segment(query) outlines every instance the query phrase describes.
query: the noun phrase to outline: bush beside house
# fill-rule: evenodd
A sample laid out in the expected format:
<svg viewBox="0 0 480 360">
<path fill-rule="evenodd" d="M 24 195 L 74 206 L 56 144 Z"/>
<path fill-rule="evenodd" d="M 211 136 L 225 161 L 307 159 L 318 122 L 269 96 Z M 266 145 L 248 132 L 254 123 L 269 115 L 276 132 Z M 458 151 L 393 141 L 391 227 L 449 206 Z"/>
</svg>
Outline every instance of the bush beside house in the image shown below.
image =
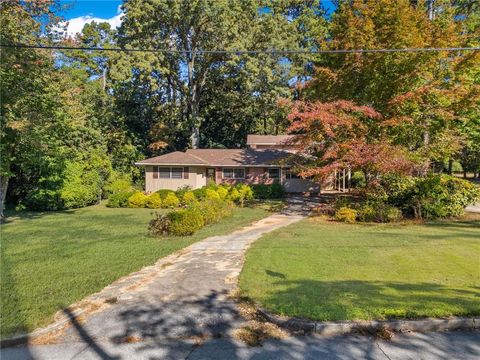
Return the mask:
<svg viewBox="0 0 480 360">
<path fill-rule="evenodd" d="M 210 184 L 200 189 L 191 190 L 185 187 L 176 191 L 166 190 L 161 190 L 148 195 L 139 191 L 119 191 L 110 195 L 107 203 L 107 207 L 125 207 L 140 208 L 145 207 L 154 209 L 161 208 L 169 208 L 173 209 L 181 206 L 181 209 L 174 210 L 166 214 L 156 214 L 150 223 L 149 228 L 150 234 L 154 236 L 170 235 L 179 236 L 191 235 L 206 225 L 215 223 L 232 214 L 234 203 L 242 206 L 247 202 L 255 198 L 255 193 L 250 185 L 240 184 L 234 186 Z M 260 198 L 266 196 L 283 197 L 283 188 L 281 193 L 276 184 L 262 186 Z"/>
<path fill-rule="evenodd" d="M 480 200 L 480 187 L 468 181 L 456 177 L 443 174 L 430 174 L 424 177 L 398 176 L 394 175 L 386 176 L 382 179 L 380 186 L 366 193 L 362 202 L 354 204 L 347 204 L 343 201 L 339 202 L 336 208 L 340 210 L 337 220 L 349 222 L 350 218 L 341 215 L 345 212 L 344 208 L 348 208 L 356 211 L 356 220 L 364 222 L 396 222 L 404 218 L 429 219 L 455 217 L 463 215 L 466 206 Z"/>
</svg>

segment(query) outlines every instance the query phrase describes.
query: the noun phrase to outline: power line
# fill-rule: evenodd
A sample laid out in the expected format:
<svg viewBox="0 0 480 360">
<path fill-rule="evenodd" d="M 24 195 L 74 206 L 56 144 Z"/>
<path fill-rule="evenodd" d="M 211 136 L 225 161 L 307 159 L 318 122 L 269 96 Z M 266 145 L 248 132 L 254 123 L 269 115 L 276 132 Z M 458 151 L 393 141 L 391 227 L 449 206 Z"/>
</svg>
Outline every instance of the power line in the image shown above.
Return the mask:
<svg viewBox="0 0 480 360">
<path fill-rule="evenodd" d="M 292 54 L 324 54 L 347 53 L 388 53 L 401 52 L 405 53 L 418 52 L 462 51 L 480 51 L 480 47 L 458 47 L 436 48 L 407 48 L 385 49 L 344 49 L 322 50 L 280 50 L 276 49 L 272 50 L 191 50 L 169 49 L 151 49 L 129 48 L 112 48 L 90 47 L 82 47 L 55 45 L 37 45 L 15 44 L 0 44 L 0 47 L 7 48 L 45 49 L 58 50 L 100 51 L 101 52 L 135 52 L 191 54 L 231 54 L 242 55 L 269 54 L 273 55 Z"/>
</svg>

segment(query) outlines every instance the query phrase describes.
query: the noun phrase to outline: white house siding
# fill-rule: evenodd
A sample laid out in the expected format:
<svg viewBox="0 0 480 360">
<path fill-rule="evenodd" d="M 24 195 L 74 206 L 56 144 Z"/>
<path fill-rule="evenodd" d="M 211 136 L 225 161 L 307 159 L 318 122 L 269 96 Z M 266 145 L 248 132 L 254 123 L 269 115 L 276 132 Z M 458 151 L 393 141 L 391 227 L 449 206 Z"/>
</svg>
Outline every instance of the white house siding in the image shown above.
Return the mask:
<svg viewBox="0 0 480 360">
<path fill-rule="evenodd" d="M 159 178 L 155 179 L 153 177 L 153 166 L 145 166 L 145 191 L 148 193 L 154 192 L 161 189 L 176 190 L 187 185 L 193 189 L 200 188 L 206 184 L 205 167 L 200 167 L 188 166 L 189 174 L 188 179 L 163 179 Z M 183 166 L 164 166 L 168 168 L 171 167 L 185 167 Z"/>
</svg>

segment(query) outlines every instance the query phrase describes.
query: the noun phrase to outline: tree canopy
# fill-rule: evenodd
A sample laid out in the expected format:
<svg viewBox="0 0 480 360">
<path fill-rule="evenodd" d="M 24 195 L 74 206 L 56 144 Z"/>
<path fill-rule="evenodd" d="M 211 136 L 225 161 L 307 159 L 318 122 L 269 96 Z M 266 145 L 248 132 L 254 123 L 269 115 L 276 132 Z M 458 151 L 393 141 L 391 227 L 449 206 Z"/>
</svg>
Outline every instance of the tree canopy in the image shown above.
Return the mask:
<svg viewBox="0 0 480 360">
<path fill-rule="evenodd" d="M 278 134 L 290 131 L 303 137 L 302 149 L 310 149 L 316 161 L 304 165 L 303 174 L 321 177 L 333 169 L 348 165 L 360 169 L 373 178 L 385 171 L 411 171 L 412 163 L 425 170 L 441 170 L 445 163 L 459 161 L 465 171 L 480 172 L 480 51 L 448 51 L 332 54 L 285 53 L 238 53 L 242 50 L 305 50 L 461 47 L 478 47 L 480 43 L 480 6 L 473 0 L 338 0 L 333 13 L 327 13 L 319 0 L 174 0 L 125 0 L 121 6 L 124 14 L 120 28 L 115 29 L 106 23 L 89 23 L 73 38 L 58 38 L 60 2 L 55 0 L 34 1 L 0 1 L 2 44 L 63 44 L 80 47 L 167 49 L 173 52 L 146 52 L 59 50 L 1 48 L 1 165 L 0 174 L 2 214 L 5 196 L 10 203 L 40 209 L 66 208 L 84 206 L 98 201 L 108 184 L 122 176 L 137 182 L 142 182 L 139 170 L 132 164 L 141 158 L 193 147 L 243 147 L 248 133 Z M 228 50 L 232 53 L 215 53 L 208 50 Z M 283 104 L 295 104 L 290 110 Z"/>
</svg>

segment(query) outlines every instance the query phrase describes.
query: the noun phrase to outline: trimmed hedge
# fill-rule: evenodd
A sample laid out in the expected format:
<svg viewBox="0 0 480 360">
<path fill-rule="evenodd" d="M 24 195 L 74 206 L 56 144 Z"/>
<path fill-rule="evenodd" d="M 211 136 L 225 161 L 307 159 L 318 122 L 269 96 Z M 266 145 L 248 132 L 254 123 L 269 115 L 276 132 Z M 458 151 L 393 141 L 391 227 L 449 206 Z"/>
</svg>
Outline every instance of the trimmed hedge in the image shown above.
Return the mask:
<svg viewBox="0 0 480 360">
<path fill-rule="evenodd" d="M 146 202 L 148 198 L 149 197 L 142 192 L 138 191 L 137 191 L 128 198 L 128 207 L 133 208 L 142 208 L 146 206 Z"/>
<path fill-rule="evenodd" d="M 254 184 L 250 185 L 253 192 L 253 198 L 258 199 L 280 199 L 285 197 L 285 192 L 283 186 L 278 182 L 271 184 Z"/>
<path fill-rule="evenodd" d="M 180 201 L 177 196 L 173 192 L 169 192 L 162 200 L 162 208 L 172 208 L 177 207 L 180 203 Z"/>
<path fill-rule="evenodd" d="M 191 205 L 196 203 L 197 202 L 197 198 L 195 196 L 193 191 L 188 191 L 184 193 L 182 199 L 182 204 L 185 205 Z"/>
<path fill-rule="evenodd" d="M 165 215 L 158 214 L 151 221 L 149 225 L 149 233 L 154 236 L 161 236 L 165 235 L 182 236 L 191 235 L 206 225 L 218 222 L 221 219 L 231 215 L 233 211 L 232 203 L 225 201 L 212 199 L 192 204 L 188 208 L 173 211 Z"/>
<path fill-rule="evenodd" d="M 205 225 L 203 217 L 199 210 L 193 207 L 192 208 L 184 209 L 179 210 L 170 212 L 167 216 L 169 220 L 168 233 L 175 236 L 182 236 L 191 235 L 202 228 Z"/>
<path fill-rule="evenodd" d="M 145 205 L 147 208 L 156 209 L 161 208 L 162 203 L 160 195 L 157 193 L 153 193 L 149 195 L 145 203 Z"/>
</svg>

